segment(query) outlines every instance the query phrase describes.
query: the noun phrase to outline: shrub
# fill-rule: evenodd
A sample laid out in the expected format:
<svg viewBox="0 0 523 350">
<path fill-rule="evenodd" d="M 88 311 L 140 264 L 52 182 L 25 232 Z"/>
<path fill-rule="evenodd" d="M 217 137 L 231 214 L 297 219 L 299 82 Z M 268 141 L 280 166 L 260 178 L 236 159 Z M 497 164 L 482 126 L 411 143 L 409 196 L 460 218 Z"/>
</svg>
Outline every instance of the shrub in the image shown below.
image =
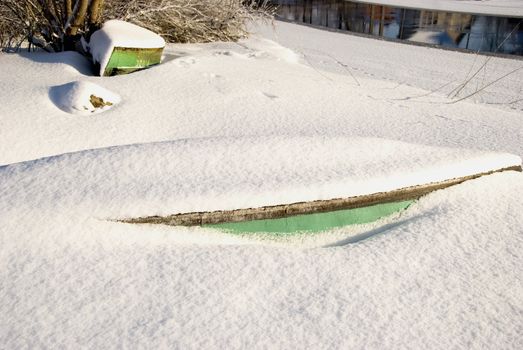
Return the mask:
<svg viewBox="0 0 523 350">
<path fill-rule="evenodd" d="M 235 41 L 247 35 L 245 25 L 248 20 L 267 19 L 272 18 L 274 10 L 267 0 L 263 1 L 221 0 L 150 0 L 114 0 L 108 2 L 106 12 L 107 18 L 125 20 L 146 28 L 161 35 L 169 42 L 200 42 L 223 41 Z"/>
<path fill-rule="evenodd" d="M 103 19 L 119 19 L 131 22 L 151 30 L 161 35 L 169 42 L 189 42 L 234 41 L 246 36 L 246 20 L 271 19 L 274 12 L 267 0 L 66 0 L 0 0 L 0 47 L 16 49 L 25 41 L 32 45 L 40 47 L 48 51 L 59 51 L 76 49 L 82 35 L 88 38 L 93 31 L 98 29 Z"/>
</svg>

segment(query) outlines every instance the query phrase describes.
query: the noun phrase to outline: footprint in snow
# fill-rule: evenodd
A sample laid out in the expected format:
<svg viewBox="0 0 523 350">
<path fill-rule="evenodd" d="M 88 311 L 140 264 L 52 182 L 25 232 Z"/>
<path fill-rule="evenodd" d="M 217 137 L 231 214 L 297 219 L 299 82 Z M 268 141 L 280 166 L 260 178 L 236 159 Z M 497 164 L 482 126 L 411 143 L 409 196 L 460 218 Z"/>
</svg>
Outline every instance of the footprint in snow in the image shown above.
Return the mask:
<svg viewBox="0 0 523 350">
<path fill-rule="evenodd" d="M 191 57 L 192 58 L 185 58 L 176 60 L 177 65 L 181 67 L 187 68 L 197 63 L 197 61 L 196 59 Z"/>
<path fill-rule="evenodd" d="M 271 94 L 266 92 L 262 92 L 262 94 L 270 99 L 278 99 L 279 97 L 279 96 Z"/>
</svg>

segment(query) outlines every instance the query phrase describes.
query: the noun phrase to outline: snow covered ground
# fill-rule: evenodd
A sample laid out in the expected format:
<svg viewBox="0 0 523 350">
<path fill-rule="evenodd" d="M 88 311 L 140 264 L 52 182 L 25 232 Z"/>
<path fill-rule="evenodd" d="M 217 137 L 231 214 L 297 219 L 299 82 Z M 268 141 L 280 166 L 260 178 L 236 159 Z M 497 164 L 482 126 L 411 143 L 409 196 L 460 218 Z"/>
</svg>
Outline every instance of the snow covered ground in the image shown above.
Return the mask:
<svg viewBox="0 0 523 350">
<path fill-rule="evenodd" d="M 0 342 L 7 348 L 59 347 L 238 348 L 523 348 L 523 202 L 523 174 L 512 172 L 492 175 L 428 195 L 401 214 L 374 224 L 339 229 L 299 241 L 277 242 L 236 237 L 206 229 L 130 225 L 111 221 L 122 216 L 167 214 L 172 210 L 221 209 L 330 196 L 341 191 L 366 191 L 364 186 L 344 188 L 340 184 L 358 180 L 374 189 L 395 184 L 372 180 L 395 175 L 396 184 L 431 179 L 438 174 L 430 168 L 446 169 L 442 176 L 456 176 L 468 171 L 519 163 L 523 152 L 523 61 L 479 56 L 373 40 L 278 22 L 275 33 L 270 26 L 254 27 L 258 34 L 237 44 L 168 45 L 164 64 L 132 75 L 107 78 L 94 77 L 88 61 L 75 53 L 0 55 L 0 296 Z M 58 86 L 88 81 L 121 97 L 120 103 L 101 113 L 81 115 L 71 113 L 54 98 Z M 501 77 L 508 75 L 467 100 L 449 99 L 447 95 L 486 63 L 459 96 L 463 97 Z"/>
</svg>

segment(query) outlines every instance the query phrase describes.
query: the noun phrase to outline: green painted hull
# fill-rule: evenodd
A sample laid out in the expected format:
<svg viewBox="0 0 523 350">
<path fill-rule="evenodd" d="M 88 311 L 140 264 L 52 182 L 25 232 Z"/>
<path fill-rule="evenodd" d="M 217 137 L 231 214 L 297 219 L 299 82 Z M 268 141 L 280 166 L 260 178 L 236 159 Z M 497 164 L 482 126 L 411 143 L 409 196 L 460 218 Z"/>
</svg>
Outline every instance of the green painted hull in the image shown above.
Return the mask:
<svg viewBox="0 0 523 350">
<path fill-rule="evenodd" d="M 144 49 L 145 48 L 131 48 L 115 47 L 112 53 L 109 61 L 106 67 L 105 67 L 103 75 L 108 76 L 126 74 L 147 68 L 160 63 L 162 55 L 163 48 Z"/>
<path fill-rule="evenodd" d="M 243 234 L 248 233 L 269 233 L 279 235 L 320 232 L 334 228 L 352 225 L 369 223 L 403 210 L 407 208 L 414 201 L 409 200 L 397 202 L 387 203 L 359 208 L 293 216 L 284 218 L 274 219 L 269 219 L 204 225 L 203 227 L 218 229 L 233 233 Z"/>
</svg>

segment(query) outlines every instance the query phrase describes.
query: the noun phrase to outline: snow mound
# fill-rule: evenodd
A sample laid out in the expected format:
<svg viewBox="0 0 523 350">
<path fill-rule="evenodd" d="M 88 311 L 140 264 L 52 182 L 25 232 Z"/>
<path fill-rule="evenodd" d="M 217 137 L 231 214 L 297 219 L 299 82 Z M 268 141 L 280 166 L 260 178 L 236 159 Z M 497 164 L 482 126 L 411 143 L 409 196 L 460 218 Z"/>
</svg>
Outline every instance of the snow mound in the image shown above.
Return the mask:
<svg viewBox="0 0 523 350">
<path fill-rule="evenodd" d="M 102 28 L 94 33 L 91 37 L 89 45 L 89 49 L 95 63 L 100 63 L 100 75 L 102 75 L 108 63 L 112 53 L 115 47 L 130 48 L 163 48 L 165 45 L 165 40 L 160 36 L 151 31 L 133 24 L 117 20 L 110 20 L 105 23 Z"/>
<path fill-rule="evenodd" d="M 49 95 L 54 104 L 59 108 L 65 112 L 73 114 L 87 115 L 100 113 L 108 110 L 113 107 L 121 101 L 120 96 L 94 83 L 86 81 L 77 81 L 50 88 Z"/>
<path fill-rule="evenodd" d="M 425 146 L 374 138 L 263 137 L 197 139 L 125 146 L 79 152 L 0 167 L 0 212 L 6 213 L 17 208 L 37 208 L 41 211 L 66 212 L 76 217 L 120 218 L 202 211 L 225 210 L 363 195 L 460 177 L 521 164 L 521 158 L 509 154 Z"/>
</svg>

